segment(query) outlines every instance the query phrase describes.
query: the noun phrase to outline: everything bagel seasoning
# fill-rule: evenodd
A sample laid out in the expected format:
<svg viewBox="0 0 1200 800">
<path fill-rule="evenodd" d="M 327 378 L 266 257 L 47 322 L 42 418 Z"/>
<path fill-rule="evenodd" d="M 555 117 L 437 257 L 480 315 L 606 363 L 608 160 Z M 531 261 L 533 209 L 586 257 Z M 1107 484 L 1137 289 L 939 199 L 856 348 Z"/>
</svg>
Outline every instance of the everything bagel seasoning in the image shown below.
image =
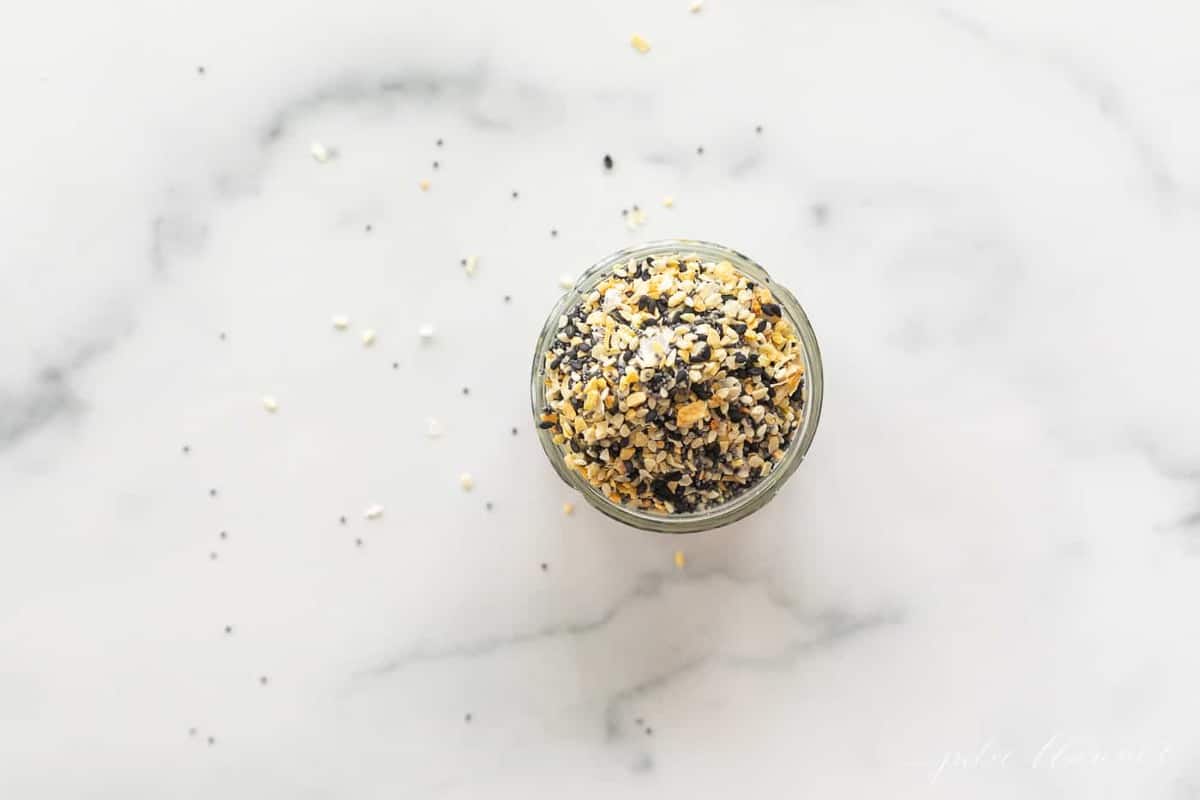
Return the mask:
<svg viewBox="0 0 1200 800">
<path fill-rule="evenodd" d="M 768 289 L 736 269 L 728 260 L 706 260 L 695 254 L 664 252 L 619 264 L 558 320 L 557 334 L 543 357 L 545 361 L 544 402 L 538 425 L 550 432 L 566 464 L 615 503 L 665 514 L 703 511 L 725 503 L 757 483 L 779 463 L 802 422 L 805 376 L 804 349 L 793 327 Z"/>
</svg>

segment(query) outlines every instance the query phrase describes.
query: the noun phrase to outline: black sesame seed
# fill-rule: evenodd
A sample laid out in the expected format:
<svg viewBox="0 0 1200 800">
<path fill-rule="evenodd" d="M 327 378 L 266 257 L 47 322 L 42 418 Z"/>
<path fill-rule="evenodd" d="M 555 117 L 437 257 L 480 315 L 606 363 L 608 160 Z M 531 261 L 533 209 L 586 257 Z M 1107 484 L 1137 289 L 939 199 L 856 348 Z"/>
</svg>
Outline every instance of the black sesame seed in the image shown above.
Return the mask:
<svg viewBox="0 0 1200 800">
<path fill-rule="evenodd" d="M 215 738 L 210 736 L 211 737 L 207 737 L 207 744 L 211 746 L 212 745 L 214 745 L 216 741 Z"/>
<path fill-rule="evenodd" d="M 603 159 L 603 165 L 606 170 L 612 170 L 614 163 L 612 158 L 610 155 L 606 154 Z"/>
<path fill-rule="evenodd" d="M 212 497 L 216 497 L 218 493 L 217 489 L 212 487 L 209 491 L 209 496 Z"/>
<path fill-rule="evenodd" d="M 767 316 L 774 317 L 780 317 L 782 312 L 780 306 L 774 303 L 763 303 L 761 306 L 762 310 Z"/>
<path fill-rule="evenodd" d="M 489 501 L 485 503 L 485 508 L 488 512 L 489 511 L 493 510 L 494 507 L 493 502 Z"/>
<path fill-rule="evenodd" d="M 343 525 L 347 524 L 347 518 L 344 516 L 340 516 L 339 519 L 339 523 Z"/>
<path fill-rule="evenodd" d="M 756 135 L 757 134 L 761 134 L 763 131 L 763 126 L 758 124 L 755 128 Z"/>
<path fill-rule="evenodd" d="M 518 428 L 514 426 L 514 427 L 511 428 L 511 434 L 515 437 L 518 433 Z"/>
<path fill-rule="evenodd" d="M 505 295 L 503 299 L 504 299 L 504 302 L 509 303 L 512 299 L 511 295 Z"/>
<path fill-rule="evenodd" d="M 443 139 L 440 138 L 436 140 L 436 146 L 438 147 L 442 147 L 443 145 Z"/>
<path fill-rule="evenodd" d="M 464 386 L 463 388 L 462 386 L 462 393 L 464 396 L 469 395 L 469 387 Z"/>
<path fill-rule="evenodd" d="M 365 232 L 369 233 L 373 231 L 373 227 L 371 224 L 367 224 L 364 228 Z"/>
<path fill-rule="evenodd" d="M 190 446 L 185 444 L 182 448 L 182 452 L 185 454 L 189 454 L 191 450 Z"/>
<path fill-rule="evenodd" d="M 206 66 L 200 65 L 196 67 L 197 73 L 202 76 L 206 74 Z"/>
<path fill-rule="evenodd" d="M 540 564 L 540 568 L 543 572 L 548 571 L 548 565 L 545 561 Z"/>
<path fill-rule="evenodd" d="M 473 717 L 471 713 L 467 713 L 464 717 L 464 721 L 468 723 L 472 721 Z"/>
<path fill-rule="evenodd" d="M 224 632 L 228 635 L 232 634 L 234 629 L 232 625 L 226 625 L 224 628 Z"/>
<path fill-rule="evenodd" d="M 363 546 L 363 540 L 360 538 L 356 538 L 355 540 L 355 544 L 358 548 Z"/>
<path fill-rule="evenodd" d="M 557 237 L 558 233 L 557 229 L 551 229 L 550 233 L 551 237 Z"/>
<path fill-rule="evenodd" d="M 260 676 L 259 681 L 260 685 L 267 685 L 269 680 L 268 676 L 262 675 L 264 676 Z"/>
<path fill-rule="evenodd" d="M 440 165 L 438 161 L 433 161 L 432 164 L 432 168 L 436 170 L 437 168 L 438 170 Z"/>
<path fill-rule="evenodd" d="M 703 146 L 699 146 L 696 151 L 698 155 L 703 155 L 704 153 L 704 148 Z"/>
<path fill-rule="evenodd" d="M 516 199 L 520 196 L 519 195 L 518 191 L 514 190 L 513 190 L 511 194 L 512 199 Z"/>
<path fill-rule="evenodd" d="M 223 540 L 228 538 L 228 536 L 227 531 L 221 531 L 219 534 L 219 538 L 223 539 Z"/>
</svg>

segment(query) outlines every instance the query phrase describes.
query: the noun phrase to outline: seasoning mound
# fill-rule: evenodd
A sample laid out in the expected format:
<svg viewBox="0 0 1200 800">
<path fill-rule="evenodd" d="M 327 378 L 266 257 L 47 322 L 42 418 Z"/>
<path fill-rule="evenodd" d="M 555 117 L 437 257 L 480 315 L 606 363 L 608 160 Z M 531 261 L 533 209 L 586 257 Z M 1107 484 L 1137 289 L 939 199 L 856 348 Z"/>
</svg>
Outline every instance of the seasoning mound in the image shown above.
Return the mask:
<svg viewBox="0 0 1200 800">
<path fill-rule="evenodd" d="M 539 425 L 550 432 L 566 463 L 613 502 L 666 514 L 704 511 L 727 502 L 761 480 L 779 463 L 802 421 L 805 367 L 801 342 L 770 291 L 741 273 L 728 261 L 705 261 L 699 255 L 667 252 L 617 265 L 583 298 L 559 318 L 557 336 L 546 354 L 545 401 Z"/>
</svg>

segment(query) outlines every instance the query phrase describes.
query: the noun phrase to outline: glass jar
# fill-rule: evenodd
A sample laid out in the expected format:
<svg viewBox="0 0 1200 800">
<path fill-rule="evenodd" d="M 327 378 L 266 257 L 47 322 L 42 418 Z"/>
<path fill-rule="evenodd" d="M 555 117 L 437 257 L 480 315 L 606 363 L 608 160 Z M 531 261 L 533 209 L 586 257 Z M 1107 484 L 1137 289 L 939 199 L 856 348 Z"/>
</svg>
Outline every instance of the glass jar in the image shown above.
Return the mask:
<svg viewBox="0 0 1200 800">
<path fill-rule="evenodd" d="M 613 519 L 640 529 L 664 533 L 688 533 L 714 529 L 740 520 L 762 507 L 774 496 L 803 460 L 816 433 L 822 405 L 823 381 L 822 363 L 816 337 L 805 312 L 792 294 L 774 281 L 760 265 L 741 253 L 714 243 L 682 239 L 652 242 L 622 249 L 602 259 L 584 272 L 553 308 L 538 338 L 532 366 L 531 385 L 532 410 L 536 422 L 544 405 L 545 353 L 555 341 L 559 318 L 591 291 L 618 264 L 668 252 L 699 255 L 705 261 L 727 261 L 751 279 L 768 288 L 793 326 L 802 345 L 805 369 L 805 377 L 802 401 L 803 419 L 783 457 L 768 474 L 741 494 L 719 505 L 697 512 L 666 514 L 634 508 L 614 502 L 577 472 L 566 465 L 562 451 L 553 441 L 551 430 L 537 428 L 538 439 L 555 470 L 565 483 L 579 491 L 592 506 Z"/>
</svg>

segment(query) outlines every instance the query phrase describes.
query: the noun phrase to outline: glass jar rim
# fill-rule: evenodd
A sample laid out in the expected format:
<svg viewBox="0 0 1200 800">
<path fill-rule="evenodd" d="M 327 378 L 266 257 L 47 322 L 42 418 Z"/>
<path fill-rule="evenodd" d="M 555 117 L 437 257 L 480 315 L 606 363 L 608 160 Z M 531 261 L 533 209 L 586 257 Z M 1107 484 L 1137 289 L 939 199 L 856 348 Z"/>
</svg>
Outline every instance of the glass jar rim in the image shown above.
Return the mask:
<svg viewBox="0 0 1200 800">
<path fill-rule="evenodd" d="M 766 504 L 803 461 L 815 435 L 820 417 L 823 393 L 823 367 L 816 337 L 806 313 L 789 290 L 775 281 L 761 265 L 738 251 L 716 243 L 687 239 L 666 239 L 648 242 L 620 249 L 597 261 L 582 274 L 553 307 L 538 338 L 533 360 L 531 379 L 531 405 L 536 422 L 544 405 L 545 352 L 557 335 L 559 318 L 607 276 L 617 264 L 667 252 L 695 254 L 707 259 L 728 260 L 737 269 L 768 288 L 795 329 L 802 345 L 805 370 L 805 395 L 801 425 L 784 456 L 770 472 L 750 488 L 730 500 L 703 511 L 669 514 L 641 510 L 614 502 L 576 472 L 566 466 L 562 452 L 547 429 L 535 428 L 540 445 L 563 482 L 582 493 L 587 502 L 611 518 L 639 529 L 661 533 L 687 533 L 704 531 L 728 525 L 749 515 Z"/>
</svg>

